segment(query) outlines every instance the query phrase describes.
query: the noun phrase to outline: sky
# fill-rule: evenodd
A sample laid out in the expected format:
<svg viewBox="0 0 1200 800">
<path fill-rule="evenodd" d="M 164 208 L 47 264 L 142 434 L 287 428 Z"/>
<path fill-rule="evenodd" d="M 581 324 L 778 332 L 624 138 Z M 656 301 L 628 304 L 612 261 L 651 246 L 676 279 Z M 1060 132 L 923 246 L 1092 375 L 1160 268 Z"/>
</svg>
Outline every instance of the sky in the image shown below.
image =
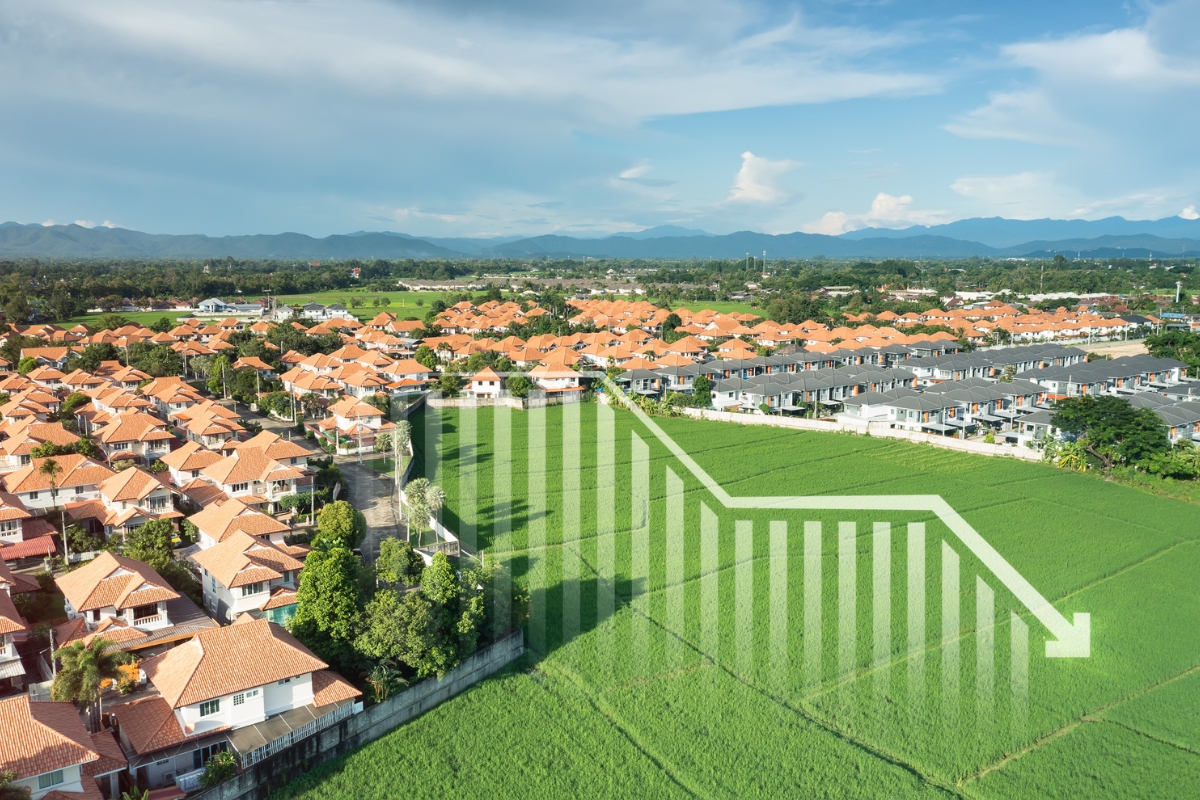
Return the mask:
<svg viewBox="0 0 1200 800">
<path fill-rule="evenodd" d="M 736 231 L 840 233 L 865 227 L 928 225 L 979 216 L 1018 218 L 1197 217 L 1200 204 L 1200 0 L 1160 3 L 1059 0 L 1043 2 L 749 2 L 745 0 L 543 0 L 403 2 L 396 0 L 90 0 L 0 1 L 0 221 L 118 226 L 155 233 L 249 234 L 294 231 L 316 236 L 383 229 L 427 236 L 597 235 L 669 224 L 719 233 Z"/>
</svg>

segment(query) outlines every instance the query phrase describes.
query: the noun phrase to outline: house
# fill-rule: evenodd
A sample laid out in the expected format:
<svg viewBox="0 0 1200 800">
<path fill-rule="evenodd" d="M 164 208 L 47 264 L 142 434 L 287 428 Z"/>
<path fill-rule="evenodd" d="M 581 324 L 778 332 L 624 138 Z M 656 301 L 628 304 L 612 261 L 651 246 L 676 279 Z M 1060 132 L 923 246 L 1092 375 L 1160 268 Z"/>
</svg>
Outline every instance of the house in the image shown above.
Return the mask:
<svg viewBox="0 0 1200 800">
<path fill-rule="evenodd" d="M 173 508 L 172 497 L 179 494 L 178 490 L 170 486 L 155 475 L 135 467 L 118 472 L 99 484 L 99 498 L 67 504 L 64 509 L 68 515 L 80 522 L 92 533 L 103 533 L 106 539 L 116 534 L 123 536 L 148 521 L 179 518 L 184 516 Z"/>
<path fill-rule="evenodd" d="M 309 423 L 308 427 L 333 442 L 340 453 L 373 452 L 375 437 L 381 432 L 392 430 L 396 425 L 385 420 L 383 412 L 374 406 L 350 396 L 345 396 L 328 409 L 330 416 L 315 423 Z"/>
<path fill-rule="evenodd" d="M 308 459 L 315 454 L 307 448 L 289 439 L 285 439 L 276 433 L 264 430 L 246 441 L 239 443 L 236 449 L 241 450 L 247 450 L 256 449 L 261 451 L 268 457 L 280 463 L 303 470 L 308 468 Z"/>
<path fill-rule="evenodd" d="M 47 442 L 60 447 L 70 446 L 78 442 L 80 438 L 64 428 L 61 422 L 45 423 L 34 420 L 24 420 L 0 427 L 0 436 L 5 437 L 0 444 L 0 473 L 13 471 L 29 463 L 34 449 Z"/>
<path fill-rule="evenodd" d="M 547 363 L 536 366 L 529 372 L 529 376 L 541 390 L 547 393 L 583 393 L 579 373 L 561 364 L 551 364 Z"/>
<path fill-rule="evenodd" d="M 186 519 L 198 529 L 198 545 L 201 550 L 216 546 L 239 531 L 279 546 L 284 545 L 285 536 L 291 529 L 288 525 L 247 505 L 236 499 L 227 499 L 209 504 L 201 511 Z"/>
<path fill-rule="evenodd" d="M 52 486 L 49 474 L 42 472 L 43 464 L 52 459 L 34 458 L 27 466 L 3 476 L 5 490 L 16 497 L 26 509 L 36 514 L 61 506 L 66 503 L 99 498 L 99 484 L 115 473 L 110 469 L 82 455 L 70 454 L 52 458 L 58 468 L 58 473 Z"/>
<path fill-rule="evenodd" d="M 231 622 L 244 613 L 262 610 L 272 600 L 289 599 L 286 605 L 273 604 L 269 618 L 282 624 L 294 614 L 298 572 L 303 568 L 303 561 L 297 558 L 303 551 L 297 548 L 296 556 L 290 548 L 238 531 L 219 543 L 195 553 L 191 558 L 200 568 L 205 607 L 213 618 Z"/>
<path fill-rule="evenodd" d="M 93 436 L 111 464 L 118 460 L 132 460 L 149 465 L 170 452 L 170 443 L 177 440 L 168 430 L 165 422 L 149 414 L 138 412 L 117 414 Z"/>
<path fill-rule="evenodd" d="M 15 774 L 14 788 L 25 791 L 30 800 L 95 800 L 99 798 L 120 796 L 113 776 L 127 767 L 127 761 L 109 731 L 89 734 L 73 704 L 66 702 L 33 701 L 27 694 L 0 699 L 0 760 L 0 771 Z"/>
<path fill-rule="evenodd" d="M 212 400 L 207 400 L 177 412 L 171 412 L 169 418 L 175 420 L 182 429 L 188 441 L 196 442 L 209 449 L 219 450 L 234 446 L 245 432 L 244 427 L 240 424 L 236 413 Z"/>
<path fill-rule="evenodd" d="M 16 645 L 17 641 L 24 641 L 29 630 L 27 622 L 18 611 L 13 603 L 12 596 L 23 592 L 36 591 L 41 588 L 34 579 L 12 573 L 4 562 L 0 560 L 0 689 L 21 688 L 25 671 Z"/>
<path fill-rule="evenodd" d="M 129 773 L 142 785 L 156 789 L 173 783 L 185 790 L 199 789 L 199 778 L 208 759 L 218 751 L 233 750 L 242 766 L 249 766 L 279 747 L 277 739 L 293 740 L 293 730 L 303 727 L 314 733 L 362 709 L 355 701 L 362 694 L 276 623 L 243 615 L 232 625 L 200 632 L 191 641 L 139 663 L 155 693 L 125 704 L 112 706 L 122 747 L 129 756 Z"/>
<path fill-rule="evenodd" d="M 277 375 L 273 367 L 257 357 L 241 357 L 234 362 L 232 366 L 234 370 L 247 369 L 252 369 L 256 371 L 261 379 L 274 379 Z"/>
<path fill-rule="evenodd" d="M 177 449 L 163 456 L 160 460 L 168 467 L 171 480 L 175 486 L 182 488 L 195 479 L 200 478 L 203 469 L 221 460 L 224 456 L 219 452 L 205 448 L 202 444 L 196 441 L 189 441 Z"/>
<path fill-rule="evenodd" d="M 471 378 L 468 386 L 464 389 L 464 393 L 478 399 L 497 399 L 503 392 L 502 377 L 489 367 L 485 368 Z"/>
<path fill-rule="evenodd" d="M 168 615 L 167 602 L 180 598 L 179 594 L 154 570 L 146 564 L 105 551 L 82 567 L 56 578 L 55 582 L 65 599 L 64 607 L 69 621 L 81 617 L 86 621 L 89 631 L 106 620 L 112 620 L 145 632 L 166 628 L 172 624 Z"/>
<path fill-rule="evenodd" d="M 303 482 L 308 476 L 298 469 L 282 464 L 266 455 L 261 448 L 235 448 L 220 460 L 200 470 L 200 479 L 207 481 L 222 491 L 226 496 L 250 505 L 264 506 L 269 510 L 275 510 L 278 501 L 287 496 L 296 494 L 298 481 Z"/>
</svg>

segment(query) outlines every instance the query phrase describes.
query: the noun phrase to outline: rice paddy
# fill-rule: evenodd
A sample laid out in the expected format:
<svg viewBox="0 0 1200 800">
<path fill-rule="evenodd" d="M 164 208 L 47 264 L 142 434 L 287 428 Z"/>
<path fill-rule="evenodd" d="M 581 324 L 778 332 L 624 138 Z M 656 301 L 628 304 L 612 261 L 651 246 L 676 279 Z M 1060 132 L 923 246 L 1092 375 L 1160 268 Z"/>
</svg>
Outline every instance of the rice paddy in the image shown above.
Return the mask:
<svg viewBox="0 0 1200 800">
<path fill-rule="evenodd" d="M 546 409 L 544 460 L 529 461 L 530 411 L 442 411 L 427 428 L 414 418 L 416 459 L 448 495 L 442 522 L 459 531 L 468 550 L 486 549 L 509 563 L 515 580 L 529 587 L 532 603 L 523 662 L 359 751 L 316 770 L 279 796 L 300 798 L 462 795 L 529 796 L 1077 797 L 1183 796 L 1200 775 L 1196 712 L 1200 704 L 1200 507 L 1036 464 L 975 456 L 890 440 L 670 419 L 655 420 L 731 496 L 940 495 L 1062 614 L 1091 613 L 1091 657 L 1049 660 L 1042 651 L 1050 633 L 938 518 L 926 511 L 727 510 L 630 412 L 613 411 L 612 483 L 598 450 L 597 406 Z M 912 543 L 922 543 L 923 580 L 912 583 Z M 563 414 L 580 414 L 578 447 L 572 434 Z M 642 462 L 635 434 L 649 452 Z"/>
</svg>

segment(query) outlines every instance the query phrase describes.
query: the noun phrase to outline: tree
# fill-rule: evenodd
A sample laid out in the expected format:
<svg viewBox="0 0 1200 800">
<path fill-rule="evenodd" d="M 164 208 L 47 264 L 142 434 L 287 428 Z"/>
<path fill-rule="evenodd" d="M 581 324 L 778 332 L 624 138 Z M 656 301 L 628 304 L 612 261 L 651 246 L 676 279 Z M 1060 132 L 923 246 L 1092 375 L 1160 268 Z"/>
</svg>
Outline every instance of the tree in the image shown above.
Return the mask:
<svg viewBox="0 0 1200 800">
<path fill-rule="evenodd" d="M 310 392 L 301 396 L 300 401 L 301 408 L 304 414 L 309 417 L 314 417 L 318 415 L 323 408 L 322 404 L 318 395 Z"/>
<path fill-rule="evenodd" d="M 693 386 L 693 406 L 701 408 L 708 408 L 711 404 L 711 395 L 712 386 L 711 381 L 706 375 L 699 375 L 695 380 Z"/>
<path fill-rule="evenodd" d="M 456 397 L 459 393 L 461 389 L 461 382 L 458 376 L 450 373 L 445 373 L 440 376 L 436 385 L 438 390 L 446 397 Z"/>
<path fill-rule="evenodd" d="M 289 630 L 319 657 L 343 674 L 356 674 L 361 657 L 352 647 L 362 621 L 360 584 L 361 562 L 348 548 L 331 543 L 319 537 L 305 559 L 305 568 L 300 572 L 297 594 L 297 609 Z"/>
<path fill-rule="evenodd" d="M 58 415 L 59 419 L 70 419 L 74 417 L 75 410 L 91 401 L 91 398 L 84 394 L 79 392 L 72 392 L 62 401 Z"/>
<path fill-rule="evenodd" d="M 15 325 L 17 324 L 24 325 L 28 324 L 31 310 L 27 297 L 24 293 L 18 292 L 11 297 L 4 307 L 6 321 L 10 324 Z"/>
<path fill-rule="evenodd" d="M 1134 409 L 1127 399 L 1113 396 L 1087 396 L 1063 399 L 1058 402 L 1051 424 L 1082 445 L 1087 454 L 1106 471 L 1118 464 L 1134 464 L 1169 449 L 1170 444 L 1160 418 L 1149 408 Z"/>
<path fill-rule="evenodd" d="M 505 379 L 505 386 L 509 393 L 515 397 L 520 398 L 527 398 L 534 385 L 527 377 L 520 375 L 512 375 Z"/>
<path fill-rule="evenodd" d="M 173 329 L 174 325 L 169 317 L 163 316 L 149 326 L 151 330 L 161 333 L 166 333 Z"/>
<path fill-rule="evenodd" d="M 18 786 L 15 782 L 17 778 L 16 773 L 11 771 L 0 771 L 0 800 L 28 800 L 30 793 L 25 787 Z"/>
<path fill-rule="evenodd" d="M 146 564 L 161 574 L 166 570 L 168 564 L 172 559 L 172 551 L 174 530 L 170 520 L 153 520 L 140 525 L 124 537 L 123 555 Z"/>
<path fill-rule="evenodd" d="M 668 335 L 674 333 L 676 328 L 682 325 L 682 320 L 677 313 L 671 312 L 662 324 L 662 331 L 664 338 Z"/>
<path fill-rule="evenodd" d="M 396 689 L 405 687 L 407 683 L 398 671 L 387 661 L 381 661 L 372 667 L 365 677 L 366 682 L 370 685 L 375 702 L 382 702 L 392 695 Z"/>
<path fill-rule="evenodd" d="M 213 755 L 206 763 L 204 772 L 201 778 L 202 788 L 210 788 L 231 778 L 237 773 L 237 762 L 232 750 L 223 750 Z"/>
<path fill-rule="evenodd" d="M 59 649 L 52 654 L 52 658 L 59 660 L 61 664 L 51 687 L 51 698 L 56 701 L 67 701 L 86 706 L 95 706 L 96 712 L 94 719 L 98 719 L 102 710 L 101 684 L 106 680 L 116 681 L 123 677 L 119 666 L 130 663 L 134 660 L 131 655 L 117 650 L 115 642 L 98 636 L 86 645 L 81 639 Z"/>
<path fill-rule="evenodd" d="M 418 478 L 409 482 L 404 488 L 405 497 L 408 513 L 409 536 L 411 541 L 414 530 L 419 535 L 428 525 L 429 518 L 436 515 L 444 505 L 444 491 L 439 487 L 432 484 L 425 478 Z"/>
<path fill-rule="evenodd" d="M 125 317 L 119 314 L 113 313 L 106 313 L 101 316 L 97 322 L 97 324 L 100 330 L 116 330 L 129 324 L 129 320 Z M 109 306 L 111 308 L 119 308 L 122 304 L 118 299 L 118 304 Z"/>
<path fill-rule="evenodd" d="M 434 350 L 424 343 L 418 347 L 414 356 L 414 360 L 431 370 L 436 370 L 439 364 L 439 360 Z"/>
<path fill-rule="evenodd" d="M 365 537 L 366 531 L 366 523 L 365 516 L 347 501 L 339 500 L 323 507 L 317 516 L 317 525 L 318 535 L 333 545 L 353 549 L 359 546 Z"/>
<path fill-rule="evenodd" d="M 381 542 L 379 558 L 375 562 L 376 573 L 380 579 L 390 584 L 400 583 L 410 587 L 419 584 L 424 563 L 421 557 L 408 542 L 394 537 L 388 537 Z"/>
<path fill-rule="evenodd" d="M 18 362 L 17 371 L 23 376 L 27 374 L 38 367 L 38 363 L 35 357 L 24 357 Z"/>
<path fill-rule="evenodd" d="M 230 363 L 227 357 L 223 355 L 212 356 L 212 362 L 210 368 L 210 375 L 207 382 L 207 386 L 210 392 L 214 395 L 220 395 L 224 396 L 225 392 L 226 379 L 231 377 Z"/>
</svg>

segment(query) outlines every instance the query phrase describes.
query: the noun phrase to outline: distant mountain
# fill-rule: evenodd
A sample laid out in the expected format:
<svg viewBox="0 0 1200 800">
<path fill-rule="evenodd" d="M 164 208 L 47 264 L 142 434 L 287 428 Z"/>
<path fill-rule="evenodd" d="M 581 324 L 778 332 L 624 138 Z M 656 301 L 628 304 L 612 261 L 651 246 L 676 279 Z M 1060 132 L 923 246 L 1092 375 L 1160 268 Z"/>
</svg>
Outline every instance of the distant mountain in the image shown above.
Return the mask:
<svg viewBox="0 0 1200 800">
<path fill-rule="evenodd" d="M 1177 217 L 1140 221 L 1114 217 L 1091 221 L 1042 219 L 1034 220 L 1016 220 L 1001 218 L 972 218 L 936 226 L 913 226 L 901 229 L 867 228 L 843 234 L 838 238 L 857 240 L 873 238 L 910 238 L 915 236 L 936 235 L 979 242 L 995 248 L 1007 248 L 1037 240 L 1089 239 L 1104 236 L 1121 236 L 1145 234 L 1167 238 L 1183 238 L 1200 239 L 1200 220 L 1189 220 Z"/>
<path fill-rule="evenodd" d="M 853 241 L 820 234 L 797 233 L 774 235 L 744 231 L 726 235 L 667 237 L 639 240 L 621 234 L 592 241 L 554 235 L 534 237 L 492 247 L 482 251 L 485 256 L 508 258 L 560 257 L 631 258 L 705 258 L 738 259 L 748 254 L 758 256 L 765 250 L 768 258 L 807 258 L 822 255 L 832 258 L 882 258 L 893 257 L 916 258 L 949 258 L 993 254 L 995 249 L 976 243 L 935 236 L 911 237 L 899 240 L 881 239 Z"/>
<path fill-rule="evenodd" d="M 0 229 L 0 256 L 14 257 L 85 258 L 246 258 L 346 259 L 460 257 L 463 253 L 422 240 L 381 233 L 366 233 L 359 235 L 336 235 L 320 238 L 294 233 L 259 235 L 212 237 L 201 235 L 155 235 L 119 228 L 87 228 L 76 225 L 2 225 Z"/>
<path fill-rule="evenodd" d="M 361 232 L 317 238 L 295 233 L 244 236 L 158 235 L 118 228 L 86 228 L 75 225 L 42 226 L 0 223 L 0 257 L 81 258 L 266 258 L 320 260 L 395 258 L 556 258 L 737 259 L 766 252 L 768 260 L 785 258 L 882 259 L 890 258 L 1041 257 L 1056 254 L 1101 258 L 1200 255 L 1200 227 L 1191 221 L 1160 220 L 1162 229 L 1174 225 L 1195 235 L 1170 237 L 1147 233 L 1023 238 L 1012 244 L 999 246 L 976 240 L 922 231 L 970 230 L 973 223 L 980 232 L 990 225 L 994 233 L 1005 225 L 1026 223 L 1010 220 L 967 220 L 949 225 L 893 231 L 874 231 L 877 235 L 834 236 L 800 233 L 774 235 L 745 231 L 719 236 L 665 225 L 632 234 L 618 234 L 595 238 L 555 235 L 530 237 L 456 238 L 418 238 L 398 232 Z M 1077 221 L 1047 221 L 1029 222 L 1071 225 Z"/>
<path fill-rule="evenodd" d="M 713 236 L 703 230 L 691 229 L 673 225 L 660 225 L 636 232 L 630 233 L 620 233 L 614 235 L 639 240 L 668 237 Z"/>
</svg>

